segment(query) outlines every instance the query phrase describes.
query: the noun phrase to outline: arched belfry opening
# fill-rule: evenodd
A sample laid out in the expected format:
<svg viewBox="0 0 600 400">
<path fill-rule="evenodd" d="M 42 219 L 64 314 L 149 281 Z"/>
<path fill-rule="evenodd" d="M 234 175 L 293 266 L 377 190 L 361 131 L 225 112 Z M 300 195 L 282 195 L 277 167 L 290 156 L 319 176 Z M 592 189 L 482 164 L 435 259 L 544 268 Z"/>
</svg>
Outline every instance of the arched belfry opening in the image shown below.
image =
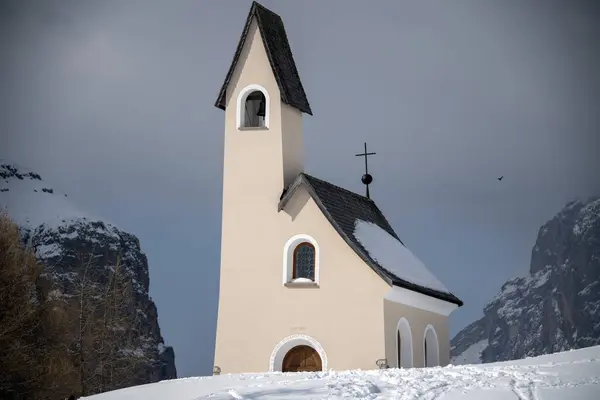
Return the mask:
<svg viewBox="0 0 600 400">
<path fill-rule="evenodd" d="M 261 91 L 255 90 L 248 94 L 244 102 L 243 123 L 243 127 L 256 128 L 262 128 L 266 127 L 265 119 L 266 115 L 266 97 Z"/>
</svg>

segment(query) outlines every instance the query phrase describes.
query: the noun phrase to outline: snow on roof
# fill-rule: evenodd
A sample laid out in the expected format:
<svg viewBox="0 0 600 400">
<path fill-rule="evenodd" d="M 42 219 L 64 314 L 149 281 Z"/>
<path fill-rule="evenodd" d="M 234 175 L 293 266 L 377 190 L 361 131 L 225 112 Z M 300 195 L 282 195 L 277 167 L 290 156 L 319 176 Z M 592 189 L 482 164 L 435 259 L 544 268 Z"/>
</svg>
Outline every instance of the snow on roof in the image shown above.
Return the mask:
<svg viewBox="0 0 600 400">
<path fill-rule="evenodd" d="M 94 220 L 99 219 L 80 210 L 62 193 L 55 190 L 36 173 L 6 160 L 0 159 L 0 212 L 6 212 L 14 222 L 23 227 L 35 228 L 43 224 L 48 228 L 54 228 L 58 226 L 68 224 L 74 220 L 87 219 Z"/>
<path fill-rule="evenodd" d="M 437 279 L 413 253 L 398 240 L 375 224 L 360 220 L 356 220 L 354 235 L 373 259 L 383 268 L 400 278 L 416 285 L 443 292 L 450 293 L 448 289 Z"/>
</svg>

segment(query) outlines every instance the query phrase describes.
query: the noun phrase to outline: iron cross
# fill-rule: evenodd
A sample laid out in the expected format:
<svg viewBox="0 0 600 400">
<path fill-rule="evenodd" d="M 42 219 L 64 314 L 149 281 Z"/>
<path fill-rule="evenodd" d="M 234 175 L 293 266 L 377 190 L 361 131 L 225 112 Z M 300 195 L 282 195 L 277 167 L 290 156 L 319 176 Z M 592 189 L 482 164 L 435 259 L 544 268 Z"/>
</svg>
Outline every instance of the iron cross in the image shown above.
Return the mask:
<svg viewBox="0 0 600 400">
<path fill-rule="evenodd" d="M 368 169 L 368 156 L 370 155 L 374 155 L 377 153 L 373 152 L 369 153 L 367 150 L 367 144 L 365 141 L 364 146 L 364 153 L 360 154 L 356 154 L 355 156 L 363 156 L 365 160 L 365 173 L 362 177 L 362 181 L 366 186 L 366 197 L 370 199 L 369 186 L 369 185 L 373 180 L 372 176 L 369 174 Z"/>
<path fill-rule="evenodd" d="M 368 174 L 368 157 L 369 155 L 373 155 L 377 154 L 374 152 L 368 153 L 367 150 L 367 144 L 365 141 L 364 146 L 364 153 L 360 154 L 356 154 L 355 156 L 364 156 L 365 164 L 365 174 Z"/>
</svg>

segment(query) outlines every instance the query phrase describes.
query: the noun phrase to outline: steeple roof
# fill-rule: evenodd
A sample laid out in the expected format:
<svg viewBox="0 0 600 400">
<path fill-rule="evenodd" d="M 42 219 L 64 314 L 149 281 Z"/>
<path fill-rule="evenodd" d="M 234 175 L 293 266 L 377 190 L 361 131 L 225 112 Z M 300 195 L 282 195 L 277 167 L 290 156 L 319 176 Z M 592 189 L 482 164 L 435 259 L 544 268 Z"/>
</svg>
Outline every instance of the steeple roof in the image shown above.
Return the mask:
<svg viewBox="0 0 600 400">
<path fill-rule="evenodd" d="M 252 5 L 232 62 L 215 104 L 220 109 L 225 110 L 226 91 L 229 84 L 245 43 L 252 20 L 255 17 L 266 52 L 271 67 L 281 94 L 281 101 L 307 114 L 313 115 L 297 70 L 281 17 L 253 0 Z"/>
</svg>

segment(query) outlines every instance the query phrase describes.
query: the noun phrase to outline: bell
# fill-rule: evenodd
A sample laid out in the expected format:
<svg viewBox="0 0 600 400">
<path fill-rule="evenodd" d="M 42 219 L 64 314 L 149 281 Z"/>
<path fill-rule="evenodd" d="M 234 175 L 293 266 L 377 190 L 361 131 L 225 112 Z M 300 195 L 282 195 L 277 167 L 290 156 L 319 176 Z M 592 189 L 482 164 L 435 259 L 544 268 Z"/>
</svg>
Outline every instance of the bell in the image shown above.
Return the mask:
<svg viewBox="0 0 600 400">
<path fill-rule="evenodd" d="M 261 117 L 265 117 L 266 113 L 265 106 L 265 102 L 262 98 L 259 104 L 259 108 L 256 114 L 257 116 Z"/>
</svg>

